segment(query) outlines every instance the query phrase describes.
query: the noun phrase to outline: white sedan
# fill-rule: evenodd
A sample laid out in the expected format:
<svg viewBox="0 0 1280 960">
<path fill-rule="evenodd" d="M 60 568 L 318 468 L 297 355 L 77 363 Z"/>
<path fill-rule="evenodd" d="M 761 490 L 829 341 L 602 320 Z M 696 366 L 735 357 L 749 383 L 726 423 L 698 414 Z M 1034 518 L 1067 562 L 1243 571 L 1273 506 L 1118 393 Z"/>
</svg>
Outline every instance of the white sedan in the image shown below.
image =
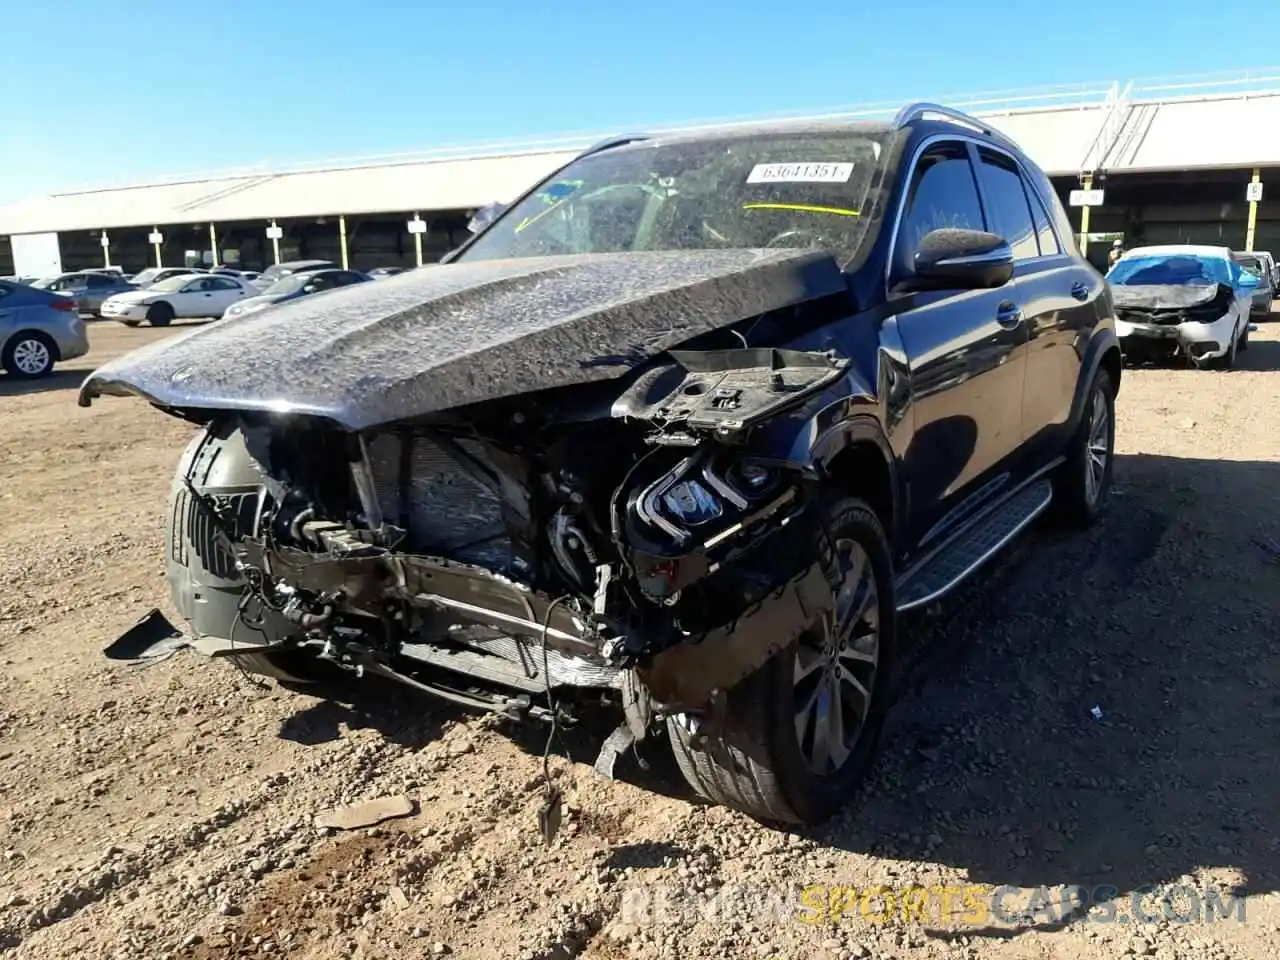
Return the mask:
<svg viewBox="0 0 1280 960">
<path fill-rule="evenodd" d="M 166 326 L 175 318 L 219 318 L 228 307 L 240 300 L 261 293 L 257 289 L 239 278 L 222 275 L 180 275 L 159 282 L 147 288 L 111 296 L 102 305 L 101 314 L 104 319 L 114 319 L 130 326 L 138 326 L 144 319 L 153 326 Z"/>
</svg>

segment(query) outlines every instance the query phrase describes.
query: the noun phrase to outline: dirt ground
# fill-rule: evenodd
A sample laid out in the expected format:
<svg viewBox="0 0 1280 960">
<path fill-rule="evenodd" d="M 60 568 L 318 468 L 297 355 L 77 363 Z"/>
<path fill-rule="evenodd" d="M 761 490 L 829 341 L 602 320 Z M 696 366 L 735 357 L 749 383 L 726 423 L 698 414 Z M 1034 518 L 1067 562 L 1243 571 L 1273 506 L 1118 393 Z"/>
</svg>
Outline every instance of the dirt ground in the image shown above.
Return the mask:
<svg viewBox="0 0 1280 960">
<path fill-rule="evenodd" d="M 1084 536 L 1034 531 L 998 563 L 931 613 L 910 618 L 895 707 L 878 764 L 843 816 L 818 830 L 787 834 L 694 802 L 658 749 L 647 771 L 629 760 L 618 783 L 597 779 L 589 768 L 602 731 L 571 731 L 572 766 L 559 754 L 550 763 L 570 802 L 566 829 L 544 850 L 536 826 L 544 729 L 511 729 L 366 680 L 335 701 L 249 682 L 232 667 L 185 653 L 143 670 L 106 662 L 101 649 L 152 606 L 168 607 L 161 554 L 163 499 L 189 428 L 138 401 L 109 399 L 78 409 L 74 392 L 84 373 L 106 358 L 168 333 L 92 324 L 93 355 L 36 386 L 0 381 L 0 952 L 23 958 L 376 957 L 905 957 L 909 954 L 1012 960 L 1121 957 L 1280 957 L 1280 322 L 1261 325 L 1237 371 L 1126 370 L 1120 395 L 1115 497 L 1106 521 Z M 317 828 L 315 814 L 345 802 L 405 794 L 416 804 L 413 815 L 349 833 Z M 1068 888 L 1085 891 L 1096 908 L 1064 917 Z M 925 887 L 926 909 L 902 911 L 913 885 Z"/>
</svg>

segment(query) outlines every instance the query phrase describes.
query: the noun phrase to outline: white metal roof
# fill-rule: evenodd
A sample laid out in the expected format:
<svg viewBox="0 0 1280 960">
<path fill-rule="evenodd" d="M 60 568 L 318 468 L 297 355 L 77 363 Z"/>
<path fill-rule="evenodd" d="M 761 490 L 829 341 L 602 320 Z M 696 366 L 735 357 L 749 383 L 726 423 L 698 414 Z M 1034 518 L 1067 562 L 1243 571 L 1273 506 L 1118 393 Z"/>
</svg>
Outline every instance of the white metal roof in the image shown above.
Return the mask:
<svg viewBox="0 0 1280 960">
<path fill-rule="evenodd" d="M 0 208 L 0 235 L 295 217 L 369 213 L 407 213 L 474 208 L 495 200 L 507 201 L 568 160 L 597 137 L 575 136 L 521 146 L 499 145 L 484 149 L 447 148 L 430 154 L 313 165 L 275 170 L 238 170 L 215 175 L 177 178 L 163 183 L 62 193 Z M 1017 142 L 1049 174 L 1070 174 L 1085 170 L 1183 169 L 1280 165 L 1280 70 L 1155 82 L 1045 88 L 932 99 L 983 117 Z M 868 119 L 891 116 L 900 104 L 871 104 L 822 114 L 819 119 Z"/>
<path fill-rule="evenodd" d="M 1110 170 L 1174 170 L 1204 168 L 1245 167 L 1280 164 L 1280 93 L 1271 92 L 1242 97 L 1238 95 L 1218 95 L 1162 102 L 1133 103 L 1129 105 L 1122 130 L 1104 164 Z"/>
</svg>

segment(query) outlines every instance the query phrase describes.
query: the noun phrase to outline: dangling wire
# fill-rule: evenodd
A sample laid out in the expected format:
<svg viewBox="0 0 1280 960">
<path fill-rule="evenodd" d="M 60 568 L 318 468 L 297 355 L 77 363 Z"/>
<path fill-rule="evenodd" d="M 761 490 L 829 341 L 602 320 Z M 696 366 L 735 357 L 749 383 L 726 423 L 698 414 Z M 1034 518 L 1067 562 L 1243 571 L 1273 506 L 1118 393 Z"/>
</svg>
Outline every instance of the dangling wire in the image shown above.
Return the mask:
<svg viewBox="0 0 1280 960">
<path fill-rule="evenodd" d="M 548 634 L 551 617 L 557 606 L 570 599 L 570 595 L 563 595 L 554 599 L 548 606 L 544 614 L 541 627 L 542 668 L 548 709 L 551 715 L 550 728 L 543 755 L 544 792 L 550 797 L 552 792 L 549 759 L 554 741 L 558 734 L 558 711 L 549 674 L 548 642 Z M 566 762 L 573 764 L 567 745 L 562 740 L 561 744 L 565 751 Z"/>
</svg>

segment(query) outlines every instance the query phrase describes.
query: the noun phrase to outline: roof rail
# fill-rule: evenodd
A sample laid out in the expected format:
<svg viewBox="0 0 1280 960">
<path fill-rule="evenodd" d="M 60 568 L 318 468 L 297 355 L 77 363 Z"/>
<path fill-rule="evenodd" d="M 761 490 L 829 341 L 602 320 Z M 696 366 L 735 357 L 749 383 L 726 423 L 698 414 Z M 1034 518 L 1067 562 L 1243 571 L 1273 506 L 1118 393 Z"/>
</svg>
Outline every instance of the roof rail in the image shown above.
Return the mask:
<svg viewBox="0 0 1280 960">
<path fill-rule="evenodd" d="M 894 120 L 894 126 L 900 129 L 915 121 L 923 119 L 930 115 L 939 116 L 953 123 L 970 128 L 985 135 L 1007 147 L 1017 150 L 1017 145 L 1008 137 L 981 121 L 963 112 L 934 103 L 922 101 L 909 104 L 900 110 Z"/>
</svg>

